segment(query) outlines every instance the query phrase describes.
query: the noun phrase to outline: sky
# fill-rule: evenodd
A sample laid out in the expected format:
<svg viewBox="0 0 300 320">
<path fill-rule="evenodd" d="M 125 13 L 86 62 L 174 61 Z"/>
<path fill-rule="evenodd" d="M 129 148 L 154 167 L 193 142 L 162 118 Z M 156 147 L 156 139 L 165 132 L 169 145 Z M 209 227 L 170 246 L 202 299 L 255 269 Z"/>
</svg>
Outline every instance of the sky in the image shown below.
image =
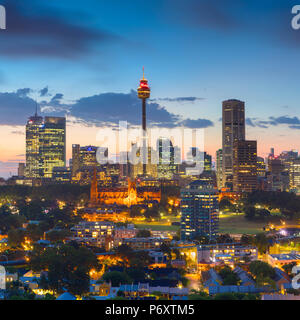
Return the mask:
<svg viewBox="0 0 300 320">
<path fill-rule="evenodd" d="M 0 0 L 0 5 L 5 5 L 7 17 L 7 29 L 0 32 L 0 175 L 6 178 L 16 173 L 17 163 L 25 161 L 25 125 L 28 117 L 34 114 L 36 101 L 38 101 L 40 115 L 67 116 L 67 158 L 71 158 L 71 147 L 73 143 L 98 145 L 97 134 L 100 128 L 114 126 L 119 120 L 128 122 L 132 125 L 139 125 L 141 120 L 141 107 L 136 93 L 143 66 L 151 88 L 151 99 L 148 103 L 148 122 L 150 126 L 169 128 L 184 125 L 191 128 L 203 128 L 205 136 L 205 150 L 214 156 L 217 149 L 221 148 L 221 129 L 222 101 L 233 98 L 245 101 L 247 122 L 246 138 L 258 140 L 258 155 L 265 157 L 273 146 L 277 155 L 284 150 L 299 149 L 300 121 L 300 85 L 299 81 L 300 55 L 300 31 L 291 28 L 292 8 L 298 2 L 290 0 L 147 0 L 88 0 L 84 1 L 56 0 Z"/>
</svg>

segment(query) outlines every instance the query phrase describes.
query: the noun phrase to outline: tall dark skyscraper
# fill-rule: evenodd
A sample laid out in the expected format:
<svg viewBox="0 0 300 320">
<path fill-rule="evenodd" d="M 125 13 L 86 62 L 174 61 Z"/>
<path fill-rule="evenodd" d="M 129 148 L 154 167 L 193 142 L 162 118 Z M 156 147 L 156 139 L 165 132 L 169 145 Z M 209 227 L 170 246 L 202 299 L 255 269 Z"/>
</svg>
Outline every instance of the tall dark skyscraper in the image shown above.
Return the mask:
<svg viewBox="0 0 300 320">
<path fill-rule="evenodd" d="M 233 151 L 233 186 L 235 192 L 251 192 L 257 189 L 257 141 L 244 141 L 240 140 L 234 142 Z"/>
<path fill-rule="evenodd" d="M 206 237 L 209 239 L 215 239 L 219 230 L 219 217 L 218 194 L 217 189 L 210 183 L 206 181 L 196 180 L 191 183 L 185 188 L 181 190 L 181 239 L 184 240 L 193 239 L 196 237 Z"/>
<path fill-rule="evenodd" d="M 231 185 L 233 181 L 233 146 L 235 141 L 245 140 L 245 103 L 238 100 L 232 99 L 223 102 L 222 109 L 223 109 L 222 114 L 222 156 L 223 158 L 222 165 L 223 176 L 222 183 L 224 187 L 227 184 Z"/>
</svg>

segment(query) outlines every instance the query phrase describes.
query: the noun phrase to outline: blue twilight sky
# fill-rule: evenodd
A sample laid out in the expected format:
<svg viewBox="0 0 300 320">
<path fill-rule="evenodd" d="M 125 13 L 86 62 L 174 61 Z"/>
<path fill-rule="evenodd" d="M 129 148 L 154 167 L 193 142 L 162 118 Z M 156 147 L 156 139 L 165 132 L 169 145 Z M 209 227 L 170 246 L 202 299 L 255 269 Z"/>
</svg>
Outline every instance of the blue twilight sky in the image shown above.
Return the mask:
<svg viewBox="0 0 300 320">
<path fill-rule="evenodd" d="M 221 147 L 221 102 L 226 99 L 237 98 L 246 102 L 247 138 L 258 140 L 259 155 L 265 156 L 272 145 L 278 154 L 283 150 L 298 149 L 300 129 L 300 85 L 298 76 L 300 67 L 300 30 L 291 29 L 292 7 L 300 2 L 287 0 L 154 0 L 148 1 L 126 0 L 25 0 L 0 0 L 7 10 L 7 30 L 0 30 L 0 135 L 0 176 L 9 176 L 10 172 L 15 173 L 16 164 L 24 159 L 24 124 L 33 111 L 37 99 L 44 114 L 68 115 L 67 140 L 69 157 L 71 143 L 94 144 L 98 126 L 115 124 L 119 120 L 127 120 L 133 124 L 140 124 L 140 105 L 135 92 L 144 66 L 152 91 L 152 99 L 149 103 L 149 122 L 162 127 L 170 127 L 184 124 L 193 127 L 205 128 L 205 149 L 214 156 L 217 148 Z"/>
</svg>

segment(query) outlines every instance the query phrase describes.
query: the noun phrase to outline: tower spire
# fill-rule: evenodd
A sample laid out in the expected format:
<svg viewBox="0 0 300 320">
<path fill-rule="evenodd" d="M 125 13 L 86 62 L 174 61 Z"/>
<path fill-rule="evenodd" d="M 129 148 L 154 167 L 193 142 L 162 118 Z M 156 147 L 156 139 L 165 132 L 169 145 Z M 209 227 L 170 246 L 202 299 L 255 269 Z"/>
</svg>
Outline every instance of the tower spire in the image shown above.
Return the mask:
<svg viewBox="0 0 300 320">
<path fill-rule="evenodd" d="M 143 67 L 143 80 L 145 80 L 145 71 L 144 73 L 145 69 L 144 71 L 144 65 Z"/>
<path fill-rule="evenodd" d="M 35 117 L 39 116 L 38 115 L 38 104 L 36 100 L 36 106 Z"/>
</svg>

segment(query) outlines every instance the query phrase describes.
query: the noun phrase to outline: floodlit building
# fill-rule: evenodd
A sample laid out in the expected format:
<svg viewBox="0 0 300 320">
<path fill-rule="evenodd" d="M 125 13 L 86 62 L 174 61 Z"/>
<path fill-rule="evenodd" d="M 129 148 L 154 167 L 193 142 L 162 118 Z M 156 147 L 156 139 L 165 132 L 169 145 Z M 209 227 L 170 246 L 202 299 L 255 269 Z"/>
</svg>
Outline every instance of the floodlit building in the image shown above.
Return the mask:
<svg viewBox="0 0 300 320">
<path fill-rule="evenodd" d="M 184 240 L 192 239 L 198 236 L 203 236 L 212 239 L 216 237 L 218 233 L 219 221 L 219 213 L 217 189 L 211 184 L 204 181 L 196 180 L 191 183 L 185 188 L 181 190 L 181 239 Z"/>
<path fill-rule="evenodd" d="M 234 142 L 233 153 L 233 190 L 236 192 L 251 192 L 257 189 L 257 141 L 239 140 Z"/>
<path fill-rule="evenodd" d="M 26 127 L 26 165 L 25 176 L 28 178 L 52 178 L 52 172 L 54 167 L 66 167 L 66 119 L 63 117 L 45 117 L 45 118 L 38 116 L 36 111 L 34 116 L 29 118 Z"/>
<path fill-rule="evenodd" d="M 222 133 L 223 137 L 222 144 L 223 160 L 222 164 L 223 170 L 223 186 L 226 186 L 226 183 L 230 185 L 232 183 L 233 169 L 233 146 L 235 141 L 241 140 L 245 140 L 245 103 L 238 100 L 233 99 L 231 100 L 224 101 L 222 107 L 223 111 L 222 118 Z"/>
<path fill-rule="evenodd" d="M 222 161 L 223 158 L 222 153 L 222 149 L 218 149 L 216 153 L 216 170 L 217 182 L 217 186 L 219 190 L 222 188 L 223 184 L 223 178 Z"/>
<path fill-rule="evenodd" d="M 66 119 L 63 117 L 45 117 L 44 122 L 40 129 L 39 138 L 39 152 L 40 162 L 41 176 L 44 178 L 52 178 L 53 174 L 53 167 L 66 167 Z"/>
</svg>

